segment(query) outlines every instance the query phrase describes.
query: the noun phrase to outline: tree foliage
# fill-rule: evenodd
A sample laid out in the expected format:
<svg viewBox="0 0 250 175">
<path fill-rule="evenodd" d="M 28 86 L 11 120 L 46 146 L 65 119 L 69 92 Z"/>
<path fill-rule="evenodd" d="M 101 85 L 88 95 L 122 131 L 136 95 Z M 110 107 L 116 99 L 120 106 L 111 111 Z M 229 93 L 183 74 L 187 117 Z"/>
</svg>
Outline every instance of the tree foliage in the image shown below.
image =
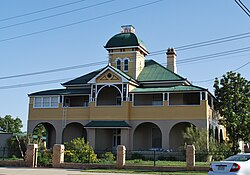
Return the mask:
<svg viewBox="0 0 250 175">
<path fill-rule="evenodd" d="M 232 144 L 232 151 L 237 152 L 238 148 L 238 141 L 241 140 L 250 142 L 249 137 L 250 119 L 250 82 L 244 78 L 238 73 L 230 72 L 226 73 L 220 80 L 217 77 L 214 83 L 215 92 L 215 96 L 217 100 L 215 107 L 219 112 L 222 118 L 220 121 L 222 125 L 224 125 L 227 131 L 227 135 L 229 140 Z"/>
<path fill-rule="evenodd" d="M 230 156 L 230 148 L 228 143 L 226 142 L 220 143 L 216 142 L 214 138 L 211 135 L 208 141 L 207 133 L 208 134 L 206 130 L 204 129 L 199 129 L 191 125 L 191 127 L 188 127 L 183 134 L 184 140 L 186 144 L 192 144 L 194 145 L 196 150 L 197 160 L 202 161 L 210 161 L 211 155 L 212 155 L 213 160 L 222 160 Z M 207 142 L 209 141 L 209 143 L 207 146 Z"/>
<path fill-rule="evenodd" d="M 35 143 L 39 145 L 39 147 L 44 147 L 44 144 L 43 143 L 47 140 L 45 139 L 47 134 L 45 126 L 42 124 L 38 124 L 35 128 L 33 132 L 33 143 Z"/>
<path fill-rule="evenodd" d="M 17 118 L 12 118 L 12 116 L 10 115 L 6 115 L 6 116 L 2 118 L 1 116 L 0 119 L 0 129 L 1 127 L 3 131 L 11 133 L 20 133 L 22 132 L 21 129 L 23 127 L 22 120 L 20 118 L 16 117 Z"/>
<path fill-rule="evenodd" d="M 23 155 L 23 154 L 26 150 L 26 146 L 28 141 L 28 139 L 27 135 L 23 134 L 21 134 L 17 136 L 13 136 L 9 139 L 8 139 L 7 143 L 8 147 L 8 153 L 9 157 L 13 157 L 14 156 L 20 158 L 24 158 Z"/>
<path fill-rule="evenodd" d="M 191 126 L 191 127 L 186 128 L 185 132 L 183 133 L 183 137 L 186 144 L 190 145 L 193 144 L 198 152 L 202 152 L 208 151 L 207 140 L 207 132 L 203 129 L 199 130 L 199 129 L 192 125 Z"/>
</svg>

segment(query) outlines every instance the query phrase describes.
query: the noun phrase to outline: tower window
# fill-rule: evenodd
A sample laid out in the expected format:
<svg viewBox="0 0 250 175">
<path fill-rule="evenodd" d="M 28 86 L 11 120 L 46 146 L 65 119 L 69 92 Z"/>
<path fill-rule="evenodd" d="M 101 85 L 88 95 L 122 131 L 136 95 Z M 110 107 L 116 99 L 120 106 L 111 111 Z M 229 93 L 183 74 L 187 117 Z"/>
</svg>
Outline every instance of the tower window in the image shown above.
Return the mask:
<svg viewBox="0 0 250 175">
<path fill-rule="evenodd" d="M 116 62 L 116 68 L 120 70 L 121 70 L 121 60 L 119 58 Z"/>
<path fill-rule="evenodd" d="M 128 71 L 128 67 L 129 61 L 130 60 L 126 59 L 124 61 L 124 71 Z"/>
</svg>

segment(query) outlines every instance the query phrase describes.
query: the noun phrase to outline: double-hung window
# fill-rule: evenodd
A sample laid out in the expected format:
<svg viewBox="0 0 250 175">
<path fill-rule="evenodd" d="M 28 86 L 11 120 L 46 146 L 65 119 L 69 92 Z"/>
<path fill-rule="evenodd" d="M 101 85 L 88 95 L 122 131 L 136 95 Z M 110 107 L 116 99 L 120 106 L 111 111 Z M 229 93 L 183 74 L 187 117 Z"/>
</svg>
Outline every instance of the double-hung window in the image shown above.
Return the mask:
<svg viewBox="0 0 250 175">
<path fill-rule="evenodd" d="M 128 70 L 129 65 L 129 61 L 130 60 L 126 59 L 124 61 L 124 71 L 127 72 Z"/>
<path fill-rule="evenodd" d="M 121 60 L 119 59 L 117 60 L 116 61 L 116 67 L 117 69 L 121 70 Z"/>
</svg>

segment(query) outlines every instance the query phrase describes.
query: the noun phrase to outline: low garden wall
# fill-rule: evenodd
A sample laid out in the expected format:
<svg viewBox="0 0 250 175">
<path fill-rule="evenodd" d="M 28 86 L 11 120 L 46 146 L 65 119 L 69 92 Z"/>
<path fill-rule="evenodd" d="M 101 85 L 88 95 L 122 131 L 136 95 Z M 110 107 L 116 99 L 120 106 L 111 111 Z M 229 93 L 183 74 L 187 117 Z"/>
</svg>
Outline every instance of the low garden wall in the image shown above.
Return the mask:
<svg viewBox="0 0 250 175">
<path fill-rule="evenodd" d="M 116 162 L 108 164 L 96 163 L 76 163 L 64 162 L 64 145 L 56 144 L 53 149 L 52 163 L 52 167 L 59 168 L 83 169 L 116 169 L 114 168 L 123 169 L 145 170 L 156 171 L 168 171 L 168 172 L 192 170 L 195 171 L 208 171 L 209 167 L 207 166 L 195 166 L 195 149 L 193 145 L 188 146 L 186 152 L 186 162 L 179 166 L 174 166 L 156 165 L 155 162 L 151 165 L 137 165 L 130 162 L 126 164 L 126 150 L 125 146 L 118 146 L 116 156 Z M 24 167 L 26 166 L 31 167 L 37 167 L 37 145 L 33 144 L 32 145 L 28 145 L 26 153 L 25 160 L 0 160 L 0 166 L 5 166 L 5 167 L 9 166 Z"/>
<path fill-rule="evenodd" d="M 0 166 L 3 167 L 26 167 L 26 162 L 23 160 L 0 160 Z"/>
</svg>

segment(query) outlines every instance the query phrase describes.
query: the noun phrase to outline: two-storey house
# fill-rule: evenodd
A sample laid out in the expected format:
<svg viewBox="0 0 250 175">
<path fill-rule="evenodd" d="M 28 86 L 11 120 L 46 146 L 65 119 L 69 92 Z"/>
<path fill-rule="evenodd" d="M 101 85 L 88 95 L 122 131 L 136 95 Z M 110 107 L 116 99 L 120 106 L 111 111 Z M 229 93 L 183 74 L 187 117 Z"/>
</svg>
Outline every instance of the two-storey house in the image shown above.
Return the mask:
<svg viewBox="0 0 250 175">
<path fill-rule="evenodd" d="M 62 84 L 63 89 L 55 89 L 37 92 L 29 94 L 29 103 L 28 132 L 33 132 L 34 128 L 39 124 L 43 124 L 47 131 L 47 145 L 51 146 L 56 143 L 62 143 L 70 140 L 76 137 L 84 137 L 95 150 L 111 150 L 121 144 L 126 146 L 128 150 L 142 150 L 153 148 L 171 149 L 175 150 L 184 144 L 182 134 L 188 126 L 194 125 L 199 128 L 204 128 L 210 133 L 214 133 L 216 139 L 219 140 L 223 138 L 222 128 L 218 124 L 218 119 L 216 113 L 213 108 L 214 98 L 207 89 L 193 85 L 188 80 L 177 74 L 176 61 L 176 53 L 174 49 L 170 48 L 166 50 L 167 68 L 153 60 L 144 59 L 149 53 L 142 40 L 137 37 L 134 27 L 130 25 L 126 25 L 121 27 L 121 32 L 109 39 L 105 46 L 108 53 L 109 62 L 107 66 L 71 80 Z"/>
</svg>

